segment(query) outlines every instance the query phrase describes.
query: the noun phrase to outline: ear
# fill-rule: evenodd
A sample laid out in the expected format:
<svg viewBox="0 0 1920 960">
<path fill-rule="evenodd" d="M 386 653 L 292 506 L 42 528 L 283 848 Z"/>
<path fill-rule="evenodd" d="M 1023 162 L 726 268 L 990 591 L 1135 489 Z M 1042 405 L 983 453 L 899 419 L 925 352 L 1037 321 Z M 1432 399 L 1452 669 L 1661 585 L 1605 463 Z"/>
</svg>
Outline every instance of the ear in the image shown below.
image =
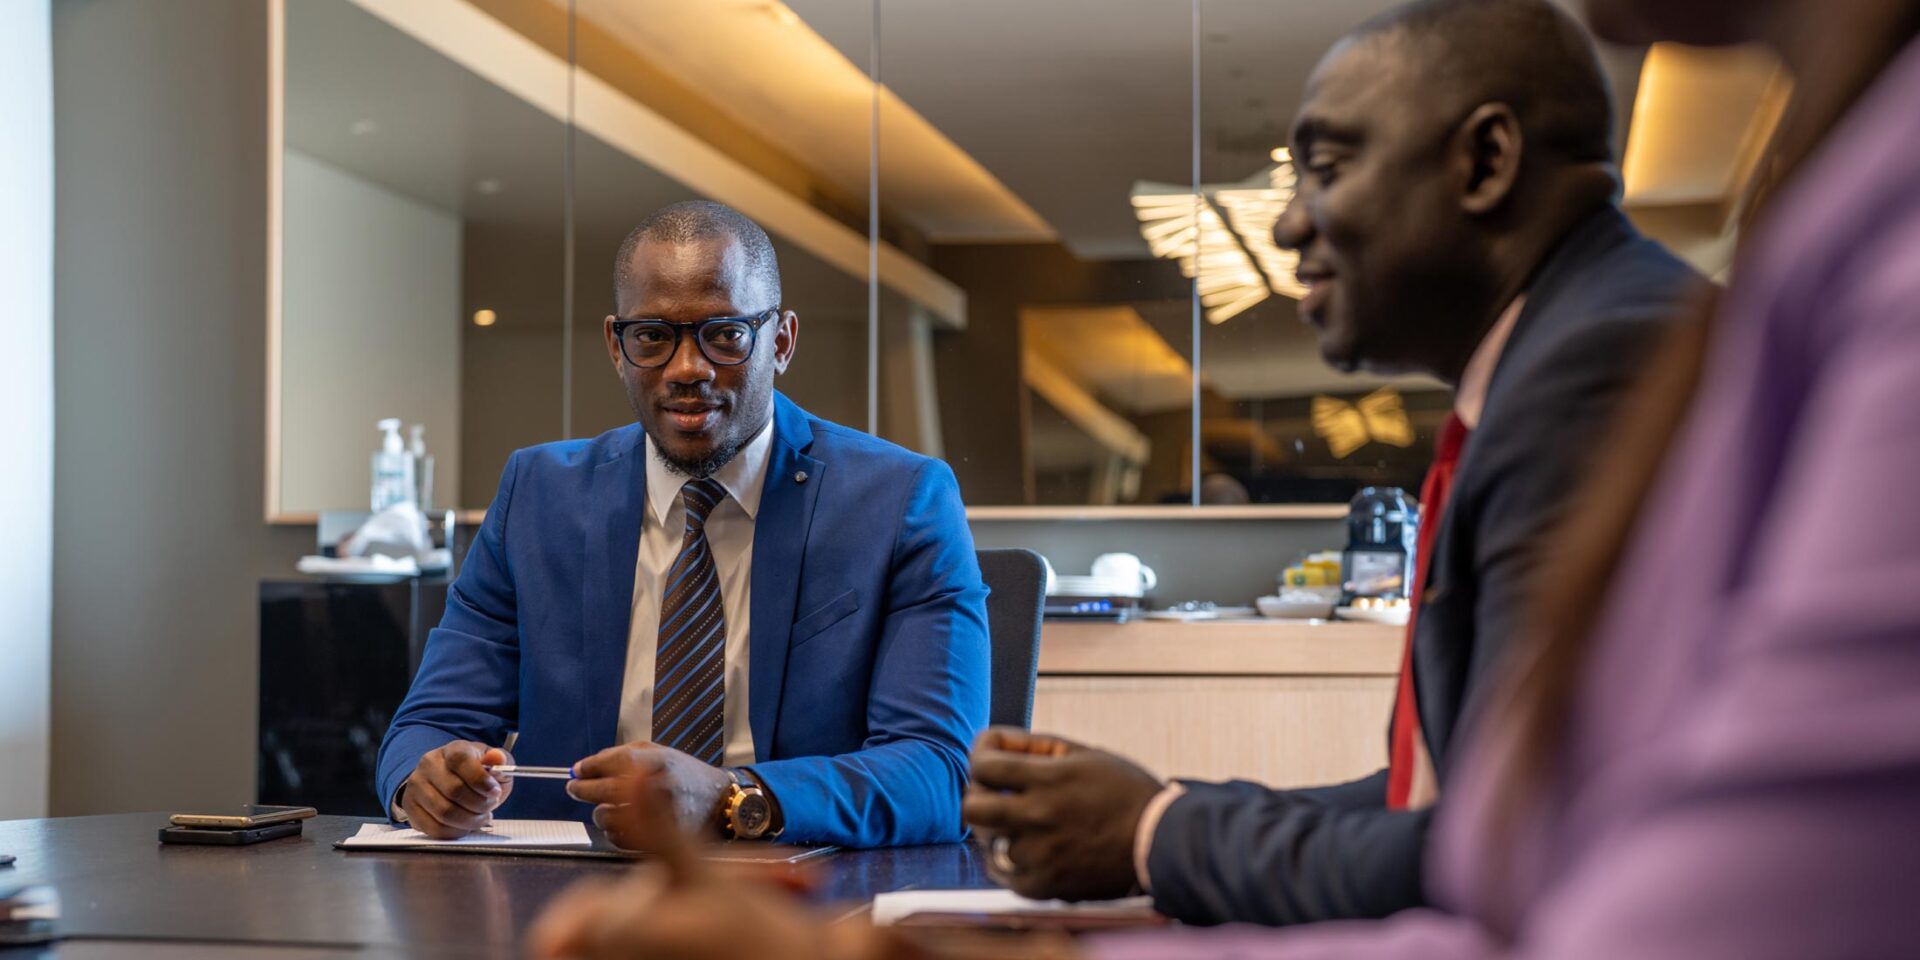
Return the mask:
<svg viewBox="0 0 1920 960">
<path fill-rule="evenodd" d="M 774 364 L 776 375 L 782 375 L 787 371 L 797 348 L 799 321 L 796 313 L 790 309 L 782 312 L 777 321 L 777 327 L 775 331 Z"/>
<path fill-rule="evenodd" d="M 624 358 L 614 331 L 615 316 L 609 315 L 603 320 L 603 334 L 610 361 L 618 374 L 624 363 Z"/>
<path fill-rule="evenodd" d="M 1517 116 L 1508 104 L 1493 102 L 1477 107 L 1457 129 L 1455 139 L 1456 156 L 1465 174 L 1460 200 L 1463 210 L 1472 215 L 1484 215 L 1496 209 L 1512 196 L 1522 163 L 1523 135 Z"/>
</svg>

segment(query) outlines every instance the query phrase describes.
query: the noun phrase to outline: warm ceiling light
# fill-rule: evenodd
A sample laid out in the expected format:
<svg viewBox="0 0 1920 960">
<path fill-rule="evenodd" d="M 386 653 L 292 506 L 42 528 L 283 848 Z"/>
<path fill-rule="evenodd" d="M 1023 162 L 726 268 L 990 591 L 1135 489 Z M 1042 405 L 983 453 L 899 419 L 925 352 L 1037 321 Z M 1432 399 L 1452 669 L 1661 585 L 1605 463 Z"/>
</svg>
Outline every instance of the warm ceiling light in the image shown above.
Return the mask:
<svg viewBox="0 0 1920 960">
<path fill-rule="evenodd" d="M 1271 151 L 1270 157 L 1275 163 L 1286 164 L 1291 164 L 1291 156 L 1290 149 L 1284 146 L 1275 148 Z"/>
<path fill-rule="evenodd" d="M 1298 254 L 1278 247 L 1272 239 L 1272 227 L 1293 197 L 1295 179 L 1291 163 L 1285 162 L 1240 184 L 1203 186 L 1199 196 L 1175 186 L 1145 182 L 1136 183 L 1131 199 L 1142 235 L 1154 256 L 1177 261 L 1184 275 L 1194 280 L 1208 322 L 1219 324 L 1277 293 L 1298 299 L 1306 292 L 1295 276 Z"/>
<path fill-rule="evenodd" d="M 473 322 L 476 326 L 487 327 L 494 325 L 497 320 L 497 316 L 494 310 L 488 309 L 483 309 L 476 311 L 473 315 Z"/>
</svg>

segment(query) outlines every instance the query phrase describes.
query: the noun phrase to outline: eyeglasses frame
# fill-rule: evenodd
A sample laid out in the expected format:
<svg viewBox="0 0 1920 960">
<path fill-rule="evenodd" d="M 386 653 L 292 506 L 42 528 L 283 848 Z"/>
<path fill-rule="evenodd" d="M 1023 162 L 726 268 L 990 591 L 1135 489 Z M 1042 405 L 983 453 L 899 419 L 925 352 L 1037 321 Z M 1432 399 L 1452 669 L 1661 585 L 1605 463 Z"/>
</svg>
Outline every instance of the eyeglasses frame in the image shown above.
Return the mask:
<svg viewBox="0 0 1920 960">
<path fill-rule="evenodd" d="M 776 307 L 754 314 L 731 316 L 712 317 L 697 321 L 674 322 L 656 318 L 613 319 L 612 330 L 623 359 L 635 369 L 659 369 L 670 365 L 677 354 L 683 333 L 692 332 L 697 348 L 707 361 L 716 366 L 738 366 L 750 360 L 757 345 L 758 331 L 768 320 L 781 314 L 784 309 Z M 640 324 L 654 324 L 671 328 L 675 334 L 674 348 L 660 363 L 644 364 L 636 362 L 629 353 L 624 338 L 624 331 Z M 716 323 L 745 323 L 749 330 L 750 342 L 745 356 L 736 361 L 724 361 L 716 359 L 707 351 L 700 333 L 708 326 Z"/>
</svg>

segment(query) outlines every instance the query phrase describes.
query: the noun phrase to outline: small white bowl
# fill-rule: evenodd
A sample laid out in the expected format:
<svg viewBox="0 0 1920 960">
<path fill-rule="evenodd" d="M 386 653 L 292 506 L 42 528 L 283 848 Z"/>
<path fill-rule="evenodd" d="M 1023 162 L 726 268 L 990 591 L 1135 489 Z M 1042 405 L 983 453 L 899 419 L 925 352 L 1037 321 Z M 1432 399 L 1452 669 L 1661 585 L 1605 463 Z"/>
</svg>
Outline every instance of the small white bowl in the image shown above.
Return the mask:
<svg viewBox="0 0 1920 960">
<path fill-rule="evenodd" d="M 1325 619 L 1331 616 L 1337 601 L 1329 600 L 1283 598 L 1279 596 L 1262 596 L 1255 601 L 1258 610 L 1264 617 L 1287 619 Z"/>
</svg>

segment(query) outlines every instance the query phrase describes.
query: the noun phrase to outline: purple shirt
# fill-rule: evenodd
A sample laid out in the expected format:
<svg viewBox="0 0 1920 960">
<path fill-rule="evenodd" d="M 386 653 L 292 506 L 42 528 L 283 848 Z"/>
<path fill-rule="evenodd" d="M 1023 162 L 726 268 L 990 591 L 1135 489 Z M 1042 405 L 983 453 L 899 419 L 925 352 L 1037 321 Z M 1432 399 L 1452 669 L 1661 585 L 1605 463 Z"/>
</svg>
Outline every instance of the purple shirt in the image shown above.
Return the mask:
<svg viewBox="0 0 1920 960">
<path fill-rule="evenodd" d="M 1439 817 L 1428 885 L 1447 912 L 1415 910 L 1382 922 L 1333 924 L 1282 932 L 1238 928 L 1114 936 L 1088 942 L 1098 958 L 1573 958 L 1655 960 L 1920 957 L 1920 527 L 1920 43 L 1895 63 L 1798 175 L 1756 233 L 1726 299 L 1695 404 L 1627 551 L 1578 692 L 1563 765 L 1506 847 L 1485 822 L 1495 801 L 1499 730 L 1480 730 Z"/>
</svg>

